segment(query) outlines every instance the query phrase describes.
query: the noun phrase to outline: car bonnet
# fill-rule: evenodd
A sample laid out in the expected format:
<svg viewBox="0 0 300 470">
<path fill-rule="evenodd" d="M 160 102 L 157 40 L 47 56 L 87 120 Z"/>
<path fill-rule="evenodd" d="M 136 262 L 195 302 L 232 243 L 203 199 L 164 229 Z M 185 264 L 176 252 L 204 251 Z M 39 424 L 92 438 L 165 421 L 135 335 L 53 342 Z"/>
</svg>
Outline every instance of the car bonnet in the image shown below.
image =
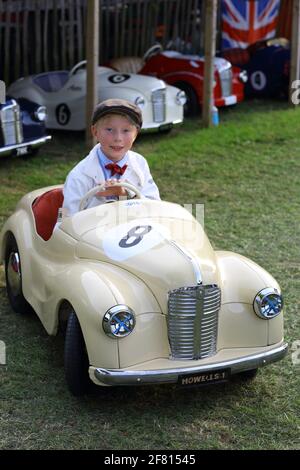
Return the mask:
<svg viewBox="0 0 300 470">
<path fill-rule="evenodd" d="M 166 291 L 183 286 L 194 285 L 201 282 L 210 284 L 219 282 L 214 252 L 202 227 L 188 210 L 179 205 L 160 201 L 142 200 L 132 200 L 98 206 L 84 211 L 64 220 L 61 228 L 78 241 L 76 255 L 81 259 L 97 260 L 118 266 L 129 271 L 144 281 L 158 296 L 165 295 Z"/>
</svg>

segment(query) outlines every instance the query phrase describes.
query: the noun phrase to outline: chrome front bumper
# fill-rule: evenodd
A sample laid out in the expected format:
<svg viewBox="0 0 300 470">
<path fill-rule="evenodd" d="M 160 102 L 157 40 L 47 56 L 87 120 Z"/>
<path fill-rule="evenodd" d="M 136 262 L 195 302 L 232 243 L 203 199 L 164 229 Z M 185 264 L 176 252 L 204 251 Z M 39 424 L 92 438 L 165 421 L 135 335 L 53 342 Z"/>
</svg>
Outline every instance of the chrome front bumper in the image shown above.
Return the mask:
<svg viewBox="0 0 300 470">
<path fill-rule="evenodd" d="M 269 351 L 230 360 L 194 367 L 188 367 L 172 369 L 150 370 L 121 370 L 96 368 L 94 372 L 95 378 L 104 385 L 114 386 L 121 385 L 143 385 L 152 384 L 177 383 L 180 376 L 195 374 L 205 372 L 213 372 L 222 369 L 230 369 L 231 375 L 248 370 L 255 369 L 277 361 L 281 359 L 287 354 L 289 344 L 285 343 Z"/>
<path fill-rule="evenodd" d="M 2 147 L 0 149 L 0 156 L 8 155 L 12 153 L 14 153 L 18 154 L 18 150 L 20 154 L 24 154 L 28 153 L 33 149 L 37 148 L 43 144 L 47 141 L 51 139 L 51 136 L 45 136 L 41 138 L 40 138 L 30 141 Z M 18 149 L 25 149 L 28 148 L 27 152 L 23 152 Z"/>
<path fill-rule="evenodd" d="M 141 132 L 141 133 L 145 133 L 162 132 L 170 130 L 175 126 L 181 125 L 183 123 L 183 119 L 178 119 L 173 121 L 160 123 L 154 123 L 149 125 L 149 127 L 142 127 Z"/>
</svg>

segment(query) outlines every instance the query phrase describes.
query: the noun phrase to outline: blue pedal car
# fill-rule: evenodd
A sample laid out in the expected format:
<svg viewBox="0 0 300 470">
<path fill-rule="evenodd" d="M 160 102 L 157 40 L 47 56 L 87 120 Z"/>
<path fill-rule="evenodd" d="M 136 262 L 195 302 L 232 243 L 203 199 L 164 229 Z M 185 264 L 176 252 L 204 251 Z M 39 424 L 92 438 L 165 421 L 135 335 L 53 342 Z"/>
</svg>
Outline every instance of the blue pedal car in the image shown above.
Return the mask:
<svg viewBox="0 0 300 470">
<path fill-rule="evenodd" d="M 0 104 L 0 157 L 6 155 L 16 155 L 20 156 L 36 152 L 39 147 L 52 138 L 50 135 L 46 135 L 45 123 L 46 115 L 46 108 L 35 103 L 27 99 L 21 98 L 17 100 L 7 97 L 5 103 Z"/>
<path fill-rule="evenodd" d="M 259 41 L 247 47 L 246 49 L 238 48 L 227 49 L 222 52 L 222 56 L 235 65 L 244 68 L 247 72 L 248 76 L 248 80 L 245 86 L 245 97 L 280 98 L 288 98 L 290 63 L 290 50 L 289 41 L 283 38 L 275 38 L 275 39 Z"/>
</svg>

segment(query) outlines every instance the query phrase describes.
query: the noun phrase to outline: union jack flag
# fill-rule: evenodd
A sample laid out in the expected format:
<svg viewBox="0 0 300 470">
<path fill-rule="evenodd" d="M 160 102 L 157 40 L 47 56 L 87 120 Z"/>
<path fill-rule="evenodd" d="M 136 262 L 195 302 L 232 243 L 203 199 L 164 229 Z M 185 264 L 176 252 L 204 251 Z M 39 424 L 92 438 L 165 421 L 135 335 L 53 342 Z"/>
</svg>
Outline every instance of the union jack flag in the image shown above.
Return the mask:
<svg viewBox="0 0 300 470">
<path fill-rule="evenodd" d="M 259 40 L 275 37 L 276 27 L 280 4 L 280 0 L 222 0 L 221 5 L 222 35 L 222 49 L 233 47 L 240 47 L 245 48 L 249 45 Z"/>
</svg>

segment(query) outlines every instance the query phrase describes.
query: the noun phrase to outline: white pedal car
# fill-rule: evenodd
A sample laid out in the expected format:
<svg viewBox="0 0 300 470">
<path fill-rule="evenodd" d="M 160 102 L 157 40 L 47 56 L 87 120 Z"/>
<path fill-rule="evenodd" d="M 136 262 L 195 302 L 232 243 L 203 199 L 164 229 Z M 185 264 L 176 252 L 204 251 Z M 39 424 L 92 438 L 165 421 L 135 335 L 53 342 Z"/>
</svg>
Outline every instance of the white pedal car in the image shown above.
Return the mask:
<svg viewBox="0 0 300 470">
<path fill-rule="evenodd" d="M 186 101 L 185 93 L 174 86 L 167 85 L 164 81 L 153 77 L 127 73 L 119 73 L 108 67 L 98 67 L 98 102 L 111 98 L 118 98 L 125 99 L 136 104 L 141 108 L 143 116 L 143 126 L 142 131 L 161 131 L 170 129 L 174 125 L 182 123 L 184 105 Z M 47 107 L 47 114 L 46 127 L 51 129 L 82 130 L 86 129 L 85 114 L 86 90 L 86 60 L 75 65 L 71 71 L 56 71 L 38 74 L 19 79 L 8 87 L 8 94 L 15 98 L 24 97 Z"/>
<path fill-rule="evenodd" d="M 5 264 L 7 291 L 12 308 L 17 312 L 24 313 L 33 308 L 49 334 L 55 335 L 61 325 L 67 324 L 65 344 L 65 366 L 67 382 L 71 392 L 76 395 L 84 394 L 91 380 L 101 386 L 177 383 L 183 386 L 210 384 L 227 380 L 234 374 L 254 376 L 257 368 L 280 359 L 287 353 L 287 345 L 283 339 L 283 304 L 279 286 L 273 277 L 252 261 L 233 252 L 214 251 L 200 224 L 187 210 L 177 204 L 140 198 L 140 190 L 126 183 L 118 183 L 136 193 L 135 199 L 112 202 L 84 210 L 63 219 L 60 226 L 53 230 L 63 199 L 61 186 L 43 188 L 29 193 L 20 200 L 15 211 L 5 223 L 0 238 L 1 258 Z M 100 190 L 99 185 L 87 195 L 91 197 Z M 85 196 L 82 201 L 83 210 L 86 202 Z"/>
</svg>

